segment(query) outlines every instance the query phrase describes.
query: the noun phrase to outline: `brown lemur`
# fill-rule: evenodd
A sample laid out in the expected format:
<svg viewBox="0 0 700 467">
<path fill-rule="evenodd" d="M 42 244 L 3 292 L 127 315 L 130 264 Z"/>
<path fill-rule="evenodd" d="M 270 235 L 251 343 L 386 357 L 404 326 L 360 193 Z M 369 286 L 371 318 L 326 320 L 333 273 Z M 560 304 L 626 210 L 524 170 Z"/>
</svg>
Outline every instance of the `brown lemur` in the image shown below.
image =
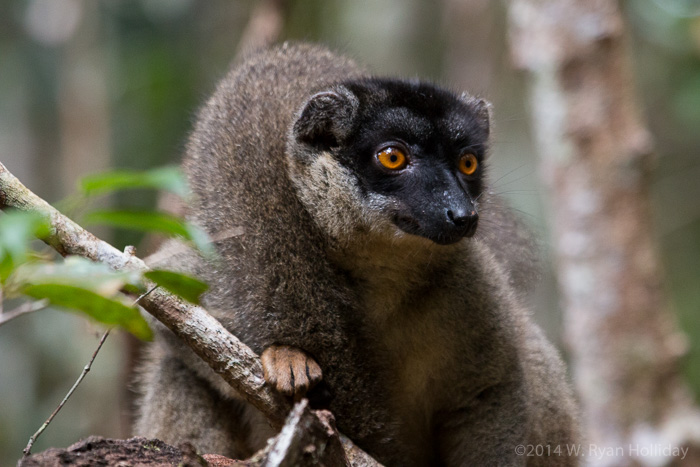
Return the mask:
<svg viewBox="0 0 700 467">
<path fill-rule="evenodd" d="M 512 465 L 574 465 L 564 446 L 576 441 L 575 407 L 562 362 L 519 301 L 529 270 L 530 245 L 514 216 L 486 189 L 486 161 L 490 122 L 489 103 L 465 94 L 457 95 L 424 82 L 373 78 L 351 61 L 314 45 L 284 45 L 251 56 L 227 75 L 198 115 L 183 164 L 194 195 L 187 215 L 214 238 L 219 259 L 205 260 L 189 249 L 171 256 L 166 265 L 197 275 L 211 284 L 203 304 L 234 334 L 261 355 L 267 383 L 294 399 L 306 395 L 314 406 L 330 408 L 340 430 L 385 465 L 507 466 Z M 164 329 L 141 369 L 142 400 L 135 433 L 174 443 L 187 440 L 203 451 L 244 458 L 263 446 L 273 433 L 260 413 L 242 401 L 223 380 Z M 558 455 L 527 457 L 515 448 L 520 445 L 561 446 Z"/>
</svg>

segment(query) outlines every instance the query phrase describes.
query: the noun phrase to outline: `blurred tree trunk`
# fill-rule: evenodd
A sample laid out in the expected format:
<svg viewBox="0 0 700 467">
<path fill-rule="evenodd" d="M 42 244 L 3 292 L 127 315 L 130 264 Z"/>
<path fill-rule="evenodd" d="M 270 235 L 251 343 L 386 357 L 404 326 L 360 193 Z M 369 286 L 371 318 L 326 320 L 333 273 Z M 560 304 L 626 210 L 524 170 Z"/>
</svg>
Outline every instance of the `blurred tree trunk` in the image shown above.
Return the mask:
<svg viewBox="0 0 700 467">
<path fill-rule="evenodd" d="M 634 93 L 634 82 L 625 41 L 625 26 L 618 2 L 606 0 L 511 0 L 509 13 L 511 49 L 516 65 L 529 72 L 532 123 L 541 160 L 541 169 L 549 189 L 558 276 L 563 299 L 566 335 L 570 349 L 573 377 L 581 402 L 586 441 L 599 447 L 623 448 L 622 454 L 591 459 L 585 444 L 586 460 L 603 465 L 648 465 L 652 458 L 635 457 L 636 449 L 695 445 L 685 460 L 657 453 L 656 465 L 697 465 L 700 417 L 680 372 L 679 359 L 686 350 L 685 338 L 678 331 L 665 294 L 663 275 L 652 235 L 650 203 L 648 193 L 653 158 L 651 138 L 642 121 Z"/>
<path fill-rule="evenodd" d="M 446 32 L 445 75 L 449 83 L 461 89 L 477 95 L 484 95 L 489 93 L 493 80 L 496 58 L 493 52 L 499 49 L 493 45 L 502 35 L 496 18 L 497 4 L 488 0 L 443 0 L 443 27 Z"/>
<path fill-rule="evenodd" d="M 74 34 L 65 42 L 63 59 L 60 64 L 58 81 L 59 85 L 58 102 L 61 152 L 61 187 L 73 191 L 79 178 L 87 174 L 104 170 L 111 165 L 110 132 L 110 112 L 108 98 L 105 58 L 99 42 L 100 22 L 99 5 L 89 2 L 78 2 L 82 19 Z"/>
</svg>

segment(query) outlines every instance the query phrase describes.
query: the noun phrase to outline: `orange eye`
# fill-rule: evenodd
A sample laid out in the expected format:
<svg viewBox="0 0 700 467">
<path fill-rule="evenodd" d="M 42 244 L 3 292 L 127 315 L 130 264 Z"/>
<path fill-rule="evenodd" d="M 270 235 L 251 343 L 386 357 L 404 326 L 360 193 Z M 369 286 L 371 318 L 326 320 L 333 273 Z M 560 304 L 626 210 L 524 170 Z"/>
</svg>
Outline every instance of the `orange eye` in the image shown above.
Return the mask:
<svg viewBox="0 0 700 467">
<path fill-rule="evenodd" d="M 474 174 L 477 168 L 478 164 L 477 158 L 474 154 L 468 153 L 463 155 L 460 159 L 459 164 L 459 171 L 466 175 L 470 175 Z"/>
<path fill-rule="evenodd" d="M 381 165 L 386 168 L 392 170 L 399 170 L 403 168 L 407 165 L 407 160 L 406 156 L 404 152 L 395 147 L 389 147 L 376 154 L 376 158 Z"/>
</svg>

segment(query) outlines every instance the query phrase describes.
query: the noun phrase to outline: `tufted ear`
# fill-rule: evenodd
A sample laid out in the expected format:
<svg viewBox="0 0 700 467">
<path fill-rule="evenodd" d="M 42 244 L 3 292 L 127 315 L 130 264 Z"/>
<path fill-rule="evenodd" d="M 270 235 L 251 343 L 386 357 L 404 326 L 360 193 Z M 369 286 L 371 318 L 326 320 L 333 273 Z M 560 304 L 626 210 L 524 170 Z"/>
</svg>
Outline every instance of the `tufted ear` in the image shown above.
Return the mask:
<svg viewBox="0 0 700 467">
<path fill-rule="evenodd" d="M 477 122 L 485 129 L 487 136 L 490 132 L 492 113 L 492 104 L 486 100 L 470 95 L 464 91 L 459 98 L 472 109 L 476 117 Z"/>
<path fill-rule="evenodd" d="M 359 102 L 356 96 L 349 90 L 341 85 L 332 89 L 314 94 L 303 106 L 293 126 L 293 134 L 297 141 L 317 147 L 328 148 L 339 145 L 348 135 L 352 129 Z"/>
</svg>

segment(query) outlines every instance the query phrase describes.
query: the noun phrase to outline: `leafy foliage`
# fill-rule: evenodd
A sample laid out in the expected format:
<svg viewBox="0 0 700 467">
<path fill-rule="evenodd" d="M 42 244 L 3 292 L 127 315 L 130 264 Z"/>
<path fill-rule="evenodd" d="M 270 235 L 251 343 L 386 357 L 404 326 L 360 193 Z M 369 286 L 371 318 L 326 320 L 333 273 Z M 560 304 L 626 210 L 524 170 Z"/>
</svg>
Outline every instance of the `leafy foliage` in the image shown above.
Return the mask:
<svg viewBox="0 0 700 467">
<path fill-rule="evenodd" d="M 80 184 L 83 194 L 90 196 L 109 192 L 117 190 L 130 189 L 142 189 L 142 188 L 163 190 L 171 192 L 183 198 L 188 195 L 188 190 L 186 182 L 181 171 L 176 166 L 167 166 L 146 171 L 112 171 L 104 173 L 87 176 L 82 179 Z"/>
<path fill-rule="evenodd" d="M 85 314 L 92 319 L 109 326 L 118 326 L 142 339 L 150 339 L 153 333 L 133 302 L 124 292 L 140 293 L 145 290 L 144 283 L 146 279 L 192 303 L 199 303 L 199 298 L 207 289 L 207 285 L 197 279 L 178 273 L 162 270 L 152 271 L 143 275 L 138 272 L 116 271 L 81 257 L 69 257 L 64 260 L 52 262 L 42 258 L 32 247 L 33 239 L 46 237 L 50 231 L 48 220 L 38 214 L 29 212 L 9 212 L 0 215 L 0 283 L 4 297 L 24 297 L 47 300 L 52 305 Z M 164 234 L 173 237 L 179 237 L 193 244 L 206 254 L 211 254 L 212 247 L 206 233 L 184 220 L 163 212 L 124 209 L 120 210 L 99 210 L 88 213 L 85 221 Z M 161 189 L 185 196 L 188 190 L 180 170 L 171 166 L 142 172 L 115 171 L 87 177 L 80 183 L 85 199 L 119 190 L 144 189 Z"/>
<path fill-rule="evenodd" d="M 101 323 L 112 326 L 119 326 L 142 339 L 150 339 L 152 334 L 146 322 L 139 312 L 120 291 L 126 284 L 138 284 L 140 280 L 139 273 L 114 271 L 108 267 L 80 257 L 68 257 L 64 261 L 55 263 L 29 262 L 18 268 L 9 279 L 6 290 L 9 296 L 21 294 L 37 299 L 46 299 L 53 305 L 79 311 Z"/>
<path fill-rule="evenodd" d="M 148 340 L 152 338 L 152 333 L 145 320 L 137 309 L 124 303 L 117 298 L 107 298 L 95 292 L 76 286 L 49 283 L 43 284 L 27 285 L 22 291 L 27 295 L 36 299 L 47 299 L 53 305 L 77 310 L 107 325 L 118 325 L 141 339 Z"/>
<path fill-rule="evenodd" d="M 207 254 L 211 254 L 211 246 L 207 235 L 194 225 L 170 214 L 159 212 L 140 210 L 97 210 L 85 215 L 85 222 L 89 224 L 103 224 L 116 227 L 161 233 L 173 237 L 180 237 L 191 242 L 201 251 Z"/>
<path fill-rule="evenodd" d="M 88 259 L 76 256 L 69 256 L 64 261 L 52 263 L 40 262 L 30 262 L 18 268 L 8 282 L 6 291 L 17 290 L 28 284 L 44 284 L 79 285 L 83 288 L 107 296 L 111 296 L 115 294 L 127 284 L 139 284 L 140 278 L 138 272 L 115 271 L 103 264 L 93 262 Z"/>
<path fill-rule="evenodd" d="M 169 214 L 150 211 L 122 210 L 100 210 L 92 212 L 85 216 L 85 222 L 89 224 L 104 224 L 117 227 L 162 233 L 171 236 L 179 236 L 189 240 L 191 239 L 185 222 L 178 218 Z"/>
<path fill-rule="evenodd" d="M 49 228 L 48 221 L 42 216 L 36 213 L 30 212 L 11 211 L 0 217 L 0 283 L 4 283 L 15 268 L 24 263 L 31 257 L 31 249 L 30 244 L 33 239 L 47 236 L 49 232 Z"/>
<path fill-rule="evenodd" d="M 117 209 L 113 210 L 97 210 L 90 212 L 85 216 L 84 221 L 89 224 L 101 224 L 124 229 L 158 233 L 173 237 L 179 237 L 194 244 L 204 255 L 212 255 L 213 251 L 208 236 L 200 229 L 194 225 L 180 218 L 167 213 L 150 210 L 136 209 Z M 169 191 L 183 198 L 189 195 L 189 191 L 184 176 L 178 167 L 167 166 L 145 171 L 126 171 L 122 170 L 102 173 L 85 177 L 80 183 L 83 195 L 88 198 L 109 193 L 120 190 L 143 189 L 156 189 Z"/>
<path fill-rule="evenodd" d="M 207 284 L 192 277 L 183 274 L 165 270 L 153 270 L 144 274 L 144 277 L 152 281 L 158 285 L 192 303 L 196 304 L 200 304 L 200 297 L 208 288 Z"/>
</svg>

